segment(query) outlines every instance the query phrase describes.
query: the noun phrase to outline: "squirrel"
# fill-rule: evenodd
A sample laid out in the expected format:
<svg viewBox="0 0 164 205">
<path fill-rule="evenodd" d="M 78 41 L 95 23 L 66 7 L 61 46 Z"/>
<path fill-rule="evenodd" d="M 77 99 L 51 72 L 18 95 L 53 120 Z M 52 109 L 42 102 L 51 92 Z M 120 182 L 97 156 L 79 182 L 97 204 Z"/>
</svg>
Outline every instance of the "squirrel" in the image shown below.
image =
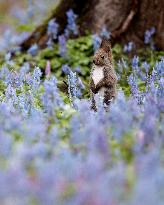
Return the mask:
<svg viewBox="0 0 164 205">
<path fill-rule="evenodd" d="M 116 92 L 117 78 L 113 63 L 112 54 L 111 44 L 109 40 L 103 37 L 100 47 L 96 52 L 93 57 L 93 63 L 91 71 L 90 80 L 90 86 L 91 104 L 91 108 L 95 111 L 97 111 L 96 103 L 95 99 L 95 95 L 98 93 L 99 95 L 103 100 L 104 107 L 109 105 L 113 98 L 114 100 L 116 96 Z"/>
</svg>

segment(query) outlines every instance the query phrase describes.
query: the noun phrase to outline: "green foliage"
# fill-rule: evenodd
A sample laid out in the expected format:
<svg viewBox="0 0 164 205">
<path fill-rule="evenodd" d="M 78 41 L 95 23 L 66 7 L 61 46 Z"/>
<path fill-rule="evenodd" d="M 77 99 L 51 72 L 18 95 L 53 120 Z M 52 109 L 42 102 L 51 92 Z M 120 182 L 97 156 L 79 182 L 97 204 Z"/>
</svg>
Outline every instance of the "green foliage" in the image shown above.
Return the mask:
<svg viewBox="0 0 164 205">
<path fill-rule="evenodd" d="M 67 42 L 67 56 L 64 58 L 59 55 L 59 46 L 55 43 L 52 48 L 46 48 L 39 51 L 37 55 L 33 57 L 27 53 L 17 52 L 13 59 L 14 65 L 8 65 L 12 70 L 16 70 L 20 68 L 25 62 L 30 62 L 31 68 L 32 70 L 35 66 L 39 66 L 43 73 L 44 74 L 47 62 L 50 61 L 52 74 L 53 72 L 59 81 L 62 82 L 63 80 L 67 80 L 64 74 L 61 69 L 62 65 L 67 64 L 74 70 L 77 66 L 81 68 L 81 72 L 79 75 L 82 79 L 86 87 L 86 91 L 84 91 L 86 97 L 90 96 L 89 95 L 88 90 L 88 85 L 91 66 L 92 62 L 93 50 L 92 38 L 90 34 L 86 36 L 77 38 L 78 39 L 69 39 Z M 118 83 L 118 89 L 120 86 L 127 96 L 130 92 L 127 80 L 127 76 L 129 76 L 132 70 L 131 64 L 131 60 L 134 54 L 129 54 L 124 53 L 121 45 L 117 44 L 112 48 L 114 62 L 117 73 L 120 73 L 118 62 L 122 62 L 123 70 L 122 75 L 121 73 L 121 78 Z M 150 72 L 154 65 L 155 61 L 160 59 L 164 55 L 164 51 L 154 51 L 150 49 L 146 48 L 141 50 L 137 50 L 137 54 L 140 58 L 140 64 L 145 61 L 149 63 L 151 67 Z M 4 65 L 9 64 L 4 61 L 3 55 L 0 55 L 0 65 Z M 139 83 L 140 90 L 143 91 L 145 87 L 145 83 L 141 81 L 137 83 Z M 0 94 L 3 89 L 3 85 L 0 85 Z M 127 68 L 124 67 L 123 61 L 127 64 Z M 29 29 L 23 26 L 22 29 Z"/>
<path fill-rule="evenodd" d="M 0 59 L 1 66 L 6 66 L 10 69 L 15 71 L 19 70 L 22 65 L 27 62 L 30 62 L 31 71 L 35 66 L 39 66 L 44 74 L 47 62 L 50 61 L 51 68 L 51 72 L 57 77 L 58 81 L 59 88 L 61 91 L 63 80 L 67 81 L 66 76 L 62 72 L 61 68 L 63 64 L 67 64 L 74 70 L 77 66 L 81 68 L 81 73 L 79 73 L 82 80 L 86 87 L 86 89 L 84 92 L 84 98 L 89 98 L 89 87 L 88 89 L 90 71 L 92 62 L 93 50 L 92 43 L 92 39 L 90 35 L 87 36 L 68 40 L 67 45 L 67 56 L 64 58 L 59 55 L 59 48 L 57 44 L 54 44 L 53 48 L 48 48 L 41 50 L 39 50 L 38 54 L 34 57 L 26 53 L 17 52 L 10 62 L 5 62 L 4 57 L 1 56 Z M 134 138 L 135 130 L 128 129 L 128 133 L 127 131 L 120 139 L 115 139 L 112 135 L 112 129 L 110 129 L 108 133 L 108 146 L 111 148 L 110 151 L 112 158 L 115 162 L 122 160 L 126 162 L 128 166 L 127 172 L 128 180 L 127 188 L 130 189 L 134 182 L 134 171 L 131 165 L 133 161 L 134 155 L 134 147 L 135 143 Z M 73 151 L 80 150 L 83 152 L 86 148 L 84 144 L 76 145 L 70 145 L 71 128 L 70 123 L 71 118 L 77 114 L 76 110 L 73 109 L 70 105 L 70 100 L 67 93 L 61 93 L 65 105 L 64 109 L 55 109 L 55 119 L 53 115 L 49 117 L 48 122 L 47 132 L 50 132 L 51 128 L 55 125 L 60 132 L 59 134 L 60 142 L 60 146 L 70 146 Z M 124 53 L 121 45 L 116 44 L 113 48 L 113 55 L 114 63 L 116 71 L 121 77 L 118 82 L 118 88 L 120 88 L 124 91 L 127 96 L 130 95 L 130 89 L 127 81 L 127 77 L 132 73 L 131 56 Z M 159 52 L 146 49 L 138 51 L 138 55 L 142 57 L 139 58 L 139 64 L 142 72 L 142 62 L 147 61 L 150 65 L 150 72 L 152 71 L 155 61 L 159 60 L 164 54 L 164 52 Z M 44 87 L 42 82 L 37 91 L 31 94 L 33 99 L 32 104 L 37 110 L 41 110 L 43 106 L 41 102 L 41 97 L 44 92 Z M 25 84 L 16 93 L 18 96 L 22 93 L 30 94 L 30 85 Z M 14 130 L 13 129 L 12 136 L 13 134 L 13 139 L 17 144 L 21 142 L 22 138 L 21 134 Z M 63 193 L 63 198 L 66 199 L 70 197 L 74 192 L 74 183 L 72 186 Z M 4 99 L 4 94 L 6 87 L 0 79 L 0 99 Z M 140 91 L 145 91 L 145 82 L 140 79 L 137 81 Z M 33 167 L 30 167 L 28 171 L 32 172 Z M 119 61 L 123 69 L 120 71 Z M 45 77 L 43 74 L 43 78 Z"/>
<path fill-rule="evenodd" d="M 32 24 L 22 24 L 18 26 L 17 27 L 17 31 L 20 32 L 32 32 L 35 27 L 35 25 L 31 23 Z"/>
</svg>

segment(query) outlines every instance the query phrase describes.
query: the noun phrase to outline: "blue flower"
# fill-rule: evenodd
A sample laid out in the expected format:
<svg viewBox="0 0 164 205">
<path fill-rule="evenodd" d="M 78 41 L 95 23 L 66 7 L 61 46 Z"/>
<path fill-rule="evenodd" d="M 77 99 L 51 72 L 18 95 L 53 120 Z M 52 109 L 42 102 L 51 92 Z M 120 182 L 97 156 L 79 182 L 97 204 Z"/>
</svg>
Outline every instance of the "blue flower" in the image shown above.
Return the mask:
<svg viewBox="0 0 164 205">
<path fill-rule="evenodd" d="M 60 56 L 65 57 L 66 57 L 67 53 L 66 43 L 66 39 L 64 35 L 60 35 L 58 38 L 59 44 L 59 52 Z"/>
<path fill-rule="evenodd" d="M 63 65 L 62 68 L 62 72 L 63 72 L 67 75 L 69 75 L 71 71 L 68 65 Z"/>
<path fill-rule="evenodd" d="M 132 60 L 132 68 L 135 70 L 137 70 L 139 65 L 139 57 L 138 56 L 134 56 Z"/>
<path fill-rule="evenodd" d="M 134 95 L 138 94 L 138 89 L 137 80 L 134 74 L 130 74 L 132 75 L 128 76 L 128 82 L 130 86 L 132 94 Z"/>
<path fill-rule="evenodd" d="M 29 18 L 31 19 L 34 15 L 34 5 L 32 0 L 28 0 L 28 7 L 27 11 L 28 17 Z"/>
<path fill-rule="evenodd" d="M 11 136 L 8 136 L 3 133 L 0 131 L 0 157 L 9 157 L 9 154 L 11 154 L 13 146 L 12 145 L 13 142 Z"/>
<path fill-rule="evenodd" d="M 96 34 L 94 34 L 93 36 L 92 34 L 93 46 L 94 51 L 95 51 L 100 47 L 101 43 L 101 38 Z"/>
<path fill-rule="evenodd" d="M 134 47 L 134 43 L 132 42 L 128 42 L 128 44 L 124 46 L 124 50 L 123 48 L 124 52 L 130 53 L 128 52 L 131 52 Z"/>
<path fill-rule="evenodd" d="M 66 12 L 67 18 L 67 26 L 65 30 L 65 33 L 66 37 L 70 37 L 69 36 L 72 32 L 74 35 L 78 35 L 78 28 L 76 24 L 77 15 L 75 14 L 74 13 L 72 9 L 70 9 L 70 10 Z"/>
<path fill-rule="evenodd" d="M 154 27 L 150 28 L 152 29 L 146 30 L 144 38 L 144 42 L 145 44 L 149 44 L 152 39 L 152 37 L 155 33 L 156 29 Z"/>
<path fill-rule="evenodd" d="M 48 47 L 48 48 L 52 49 L 53 47 L 53 42 L 52 38 L 49 38 L 46 44 Z"/>
<path fill-rule="evenodd" d="M 44 108 L 44 109 L 48 114 L 49 116 L 53 116 L 54 113 L 57 108 L 62 108 L 63 104 L 62 98 L 60 96 L 58 92 L 57 83 L 57 81 L 55 77 L 52 77 L 48 80 L 47 78 L 44 82 L 44 89 L 45 91 L 41 98 Z"/>
<path fill-rule="evenodd" d="M 46 67 L 45 70 L 46 77 L 49 77 L 51 73 L 51 65 L 50 61 L 47 61 Z"/>
<path fill-rule="evenodd" d="M 107 29 L 106 26 L 104 26 L 101 32 L 100 36 L 103 37 L 107 37 L 105 38 L 109 39 L 111 34 Z"/>
<path fill-rule="evenodd" d="M 32 87 L 35 91 L 37 89 L 40 84 L 41 80 L 40 82 L 40 79 L 42 75 L 42 73 L 39 67 L 35 67 L 34 72 L 33 70 L 32 81 Z"/>
<path fill-rule="evenodd" d="M 142 63 L 142 66 L 147 74 L 149 71 L 150 66 L 146 61 Z"/>
<path fill-rule="evenodd" d="M 163 76 L 164 76 L 164 59 L 163 59 L 160 61 L 155 63 L 155 70 L 157 71 L 157 75 L 159 78 Z"/>
<path fill-rule="evenodd" d="M 80 73 L 81 73 L 81 68 L 79 66 L 75 68 L 75 72 Z"/>
<path fill-rule="evenodd" d="M 50 37 L 52 37 L 52 39 L 57 39 L 57 37 L 59 26 L 56 22 L 56 19 L 51 19 L 48 23 L 48 25 L 47 32 Z"/>
<path fill-rule="evenodd" d="M 11 53 L 9 51 L 5 56 L 5 60 L 8 61 L 11 59 Z"/>
<path fill-rule="evenodd" d="M 37 54 L 38 50 L 38 46 L 39 45 L 35 44 L 33 45 L 29 48 L 27 52 L 33 56 L 35 56 Z"/>
</svg>

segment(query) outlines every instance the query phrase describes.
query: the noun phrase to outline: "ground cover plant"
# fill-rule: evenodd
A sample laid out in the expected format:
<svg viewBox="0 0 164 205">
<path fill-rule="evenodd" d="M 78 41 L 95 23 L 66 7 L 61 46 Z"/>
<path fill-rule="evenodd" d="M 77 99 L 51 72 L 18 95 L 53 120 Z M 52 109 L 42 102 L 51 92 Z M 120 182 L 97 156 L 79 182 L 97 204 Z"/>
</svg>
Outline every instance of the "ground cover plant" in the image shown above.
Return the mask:
<svg viewBox="0 0 164 205">
<path fill-rule="evenodd" d="M 55 19 L 49 22 L 47 30 L 49 37 L 46 48 L 40 49 L 36 43 L 26 52 L 21 51 L 19 47 L 14 48 L 14 56 L 11 48 L 2 52 L 0 59 L 1 66 L 0 71 L 0 204 L 5 205 L 46 205 L 137 205 L 142 204 L 157 205 L 163 205 L 164 197 L 164 160 L 163 156 L 164 136 L 164 52 L 156 50 L 153 41 L 154 27 L 145 32 L 145 48 L 137 51 L 133 42 L 129 42 L 124 46 L 117 44 L 113 46 L 113 56 L 118 79 L 118 92 L 116 100 L 110 106 L 110 111 L 106 113 L 100 101 L 97 113 L 90 110 L 89 87 L 89 76 L 94 50 L 99 46 L 102 36 L 111 36 L 104 27 L 101 34 L 90 34 L 72 39 L 72 35 L 77 35 L 76 16 L 71 9 L 67 14 L 68 18 L 68 23 L 64 33 L 58 37 L 58 25 Z"/>
</svg>

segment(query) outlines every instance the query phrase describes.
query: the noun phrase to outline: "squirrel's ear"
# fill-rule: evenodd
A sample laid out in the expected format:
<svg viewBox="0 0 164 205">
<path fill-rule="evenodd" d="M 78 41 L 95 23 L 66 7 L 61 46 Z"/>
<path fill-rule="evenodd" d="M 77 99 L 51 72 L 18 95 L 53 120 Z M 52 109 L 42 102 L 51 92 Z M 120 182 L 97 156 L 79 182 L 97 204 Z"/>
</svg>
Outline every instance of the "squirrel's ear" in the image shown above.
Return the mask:
<svg viewBox="0 0 164 205">
<path fill-rule="evenodd" d="M 103 38 L 101 44 L 100 48 L 101 48 L 107 52 L 110 52 L 111 50 L 111 44 L 110 40 L 106 39 L 108 38 Z"/>
</svg>

